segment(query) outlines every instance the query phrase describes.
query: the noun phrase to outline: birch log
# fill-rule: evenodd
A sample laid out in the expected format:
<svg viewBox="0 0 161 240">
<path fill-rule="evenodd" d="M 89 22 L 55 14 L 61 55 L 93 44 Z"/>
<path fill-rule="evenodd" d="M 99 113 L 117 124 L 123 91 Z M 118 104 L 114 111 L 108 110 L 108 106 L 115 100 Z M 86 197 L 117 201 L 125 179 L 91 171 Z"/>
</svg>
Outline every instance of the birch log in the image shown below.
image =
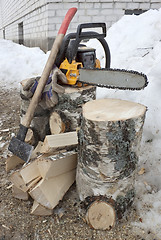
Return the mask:
<svg viewBox="0 0 161 240">
<path fill-rule="evenodd" d="M 111 198 L 116 202 L 115 206 L 117 213 L 117 215 L 121 217 L 124 212 L 133 201 L 135 193 L 134 185 L 136 165 L 137 165 L 139 154 L 139 149 L 146 110 L 146 106 L 132 102 L 115 99 L 100 99 L 98 100 L 91 101 L 83 105 L 82 119 L 78 137 L 78 163 L 76 181 L 80 199 L 83 200 L 89 196 L 103 195 Z"/>
<path fill-rule="evenodd" d="M 73 87 L 65 87 L 65 93 L 61 94 L 58 94 L 59 100 L 58 104 L 55 106 L 51 112 L 49 123 L 50 125 L 50 129 L 52 134 L 57 134 L 63 132 L 67 132 L 77 130 L 75 129 L 79 126 L 81 111 L 82 113 L 82 105 L 87 102 L 91 100 L 94 100 L 96 96 L 96 87 L 90 86 L 87 86 L 79 88 Z"/>
<path fill-rule="evenodd" d="M 95 99 L 96 95 L 96 87 L 90 86 L 80 87 L 82 88 L 74 87 L 64 86 L 66 92 L 62 94 L 58 93 L 58 104 L 54 107 L 50 109 L 43 109 L 39 104 L 35 111 L 33 120 L 31 122 L 31 127 L 34 133 L 34 136 L 36 140 L 36 144 L 39 141 L 43 141 L 46 135 L 53 134 L 57 134 L 76 130 L 79 124 L 80 115 L 82 110 L 82 105 L 87 102 Z M 28 98 L 24 95 L 23 88 L 24 85 L 28 79 L 21 81 L 21 87 L 20 92 L 21 100 L 20 115 L 22 120 L 27 110 L 31 100 L 31 98 Z"/>
</svg>

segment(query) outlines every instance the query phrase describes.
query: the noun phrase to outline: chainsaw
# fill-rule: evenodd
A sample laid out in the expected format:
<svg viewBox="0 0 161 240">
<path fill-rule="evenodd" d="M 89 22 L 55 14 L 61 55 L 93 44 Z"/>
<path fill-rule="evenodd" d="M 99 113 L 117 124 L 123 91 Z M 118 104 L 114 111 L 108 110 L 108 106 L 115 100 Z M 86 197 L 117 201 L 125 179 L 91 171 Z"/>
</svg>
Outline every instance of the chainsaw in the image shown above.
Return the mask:
<svg viewBox="0 0 161 240">
<path fill-rule="evenodd" d="M 147 77 L 145 74 L 137 72 L 137 71 L 121 69 L 116 69 L 110 68 L 111 58 L 110 50 L 108 45 L 105 39 L 106 35 L 106 23 L 85 23 L 78 25 L 77 33 L 70 33 L 66 35 L 64 39 L 59 52 L 55 63 L 61 70 L 66 76 L 68 83 L 66 84 L 80 87 L 83 85 L 89 84 L 101 87 L 114 88 L 128 90 L 140 90 L 145 88 L 148 84 Z M 96 48 L 87 47 L 84 42 L 92 39 L 97 39 L 102 46 L 105 54 L 105 67 L 101 68 L 100 61 L 96 57 Z M 88 31 L 85 29 L 96 29 L 94 28 L 100 29 L 99 33 L 94 31 Z"/>
</svg>

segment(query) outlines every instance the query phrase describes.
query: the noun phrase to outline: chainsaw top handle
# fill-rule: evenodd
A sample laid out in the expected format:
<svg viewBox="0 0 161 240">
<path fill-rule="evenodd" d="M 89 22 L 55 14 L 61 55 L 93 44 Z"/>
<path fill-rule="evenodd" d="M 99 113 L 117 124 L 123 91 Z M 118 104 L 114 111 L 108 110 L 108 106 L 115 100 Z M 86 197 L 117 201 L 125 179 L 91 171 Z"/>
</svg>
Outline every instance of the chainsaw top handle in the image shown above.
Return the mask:
<svg viewBox="0 0 161 240">
<path fill-rule="evenodd" d="M 98 33 L 96 34 L 93 33 L 92 36 L 92 38 L 105 38 L 106 36 L 106 27 L 105 23 L 86 23 L 78 25 L 76 36 L 76 41 L 77 39 L 81 40 L 85 39 L 85 38 L 82 31 L 84 29 L 98 28 L 102 28 L 102 33 L 98 35 Z M 89 34 L 89 31 L 88 32 Z"/>
<path fill-rule="evenodd" d="M 97 39 L 99 40 L 103 47 L 105 54 L 106 61 L 105 64 L 105 68 L 110 68 L 110 51 L 107 43 L 105 39 L 104 39 L 106 36 L 106 24 L 104 23 L 86 23 L 78 25 L 77 32 L 75 33 L 70 33 L 67 35 L 66 35 L 64 39 L 58 55 L 56 61 L 56 65 L 59 67 L 61 63 L 65 58 L 66 56 L 70 64 L 75 57 L 76 56 L 79 45 L 82 40 Z M 102 33 L 100 33 L 92 31 L 83 31 L 83 29 L 87 29 L 91 28 L 102 28 Z"/>
</svg>

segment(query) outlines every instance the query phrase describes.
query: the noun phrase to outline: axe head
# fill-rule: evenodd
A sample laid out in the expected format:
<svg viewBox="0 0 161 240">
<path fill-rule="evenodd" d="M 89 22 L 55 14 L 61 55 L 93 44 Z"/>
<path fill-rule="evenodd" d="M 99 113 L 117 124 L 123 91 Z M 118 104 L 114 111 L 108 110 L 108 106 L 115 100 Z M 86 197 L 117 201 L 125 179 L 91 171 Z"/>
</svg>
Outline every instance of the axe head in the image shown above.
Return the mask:
<svg viewBox="0 0 161 240">
<path fill-rule="evenodd" d="M 19 140 L 17 137 L 13 137 L 10 142 L 8 149 L 9 150 L 15 155 L 17 156 L 26 162 L 28 162 L 30 159 L 31 154 L 33 150 L 33 146 L 28 144 L 23 141 Z"/>
</svg>

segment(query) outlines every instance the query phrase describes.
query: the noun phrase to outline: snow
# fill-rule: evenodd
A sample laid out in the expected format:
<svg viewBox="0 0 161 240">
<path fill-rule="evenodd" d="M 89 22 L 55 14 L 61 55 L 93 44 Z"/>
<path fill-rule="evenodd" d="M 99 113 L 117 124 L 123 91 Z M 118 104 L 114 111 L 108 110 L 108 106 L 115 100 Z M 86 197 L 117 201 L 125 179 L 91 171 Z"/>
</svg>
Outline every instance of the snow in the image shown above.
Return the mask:
<svg viewBox="0 0 161 240">
<path fill-rule="evenodd" d="M 44 65 L 45 64 L 47 60 L 48 54 L 44 54 L 44 52 L 37 47 L 33 48 L 29 48 L 12 42 L 12 41 L 0 39 L 0 87 L 6 88 L 8 89 L 17 88 L 17 90 L 20 86 L 20 81 L 26 78 L 29 78 L 35 76 L 41 75 Z"/>
<path fill-rule="evenodd" d="M 140 151 L 140 157 L 138 169 L 145 168 L 145 173 L 136 177 L 136 188 L 137 194 L 135 202 L 139 217 L 142 221 L 132 222 L 133 226 L 152 232 L 156 237 L 161 238 L 161 230 L 160 226 L 161 218 L 161 149 L 161 126 L 160 122 L 161 112 L 161 103 L 160 99 L 161 85 L 161 9 L 157 10 L 150 10 L 138 16 L 124 16 L 108 30 L 106 39 L 109 45 L 111 53 L 111 67 L 116 68 L 120 68 L 142 72 L 147 75 L 149 83 L 145 89 L 140 91 L 128 91 L 97 88 L 97 98 L 118 98 L 137 102 L 147 106 L 148 109 L 144 126 L 143 136 Z M 19 88 L 19 82 L 26 78 L 40 75 L 49 54 L 44 53 L 38 48 L 28 48 L 6 40 L 0 40 L 0 87 L 8 89 Z M 90 40 L 87 45 L 97 48 L 97 56 L 101 61 L 101 65 L 104 66 L 104 56 L 102 48 L 97 40 Z"/>
</svg>

